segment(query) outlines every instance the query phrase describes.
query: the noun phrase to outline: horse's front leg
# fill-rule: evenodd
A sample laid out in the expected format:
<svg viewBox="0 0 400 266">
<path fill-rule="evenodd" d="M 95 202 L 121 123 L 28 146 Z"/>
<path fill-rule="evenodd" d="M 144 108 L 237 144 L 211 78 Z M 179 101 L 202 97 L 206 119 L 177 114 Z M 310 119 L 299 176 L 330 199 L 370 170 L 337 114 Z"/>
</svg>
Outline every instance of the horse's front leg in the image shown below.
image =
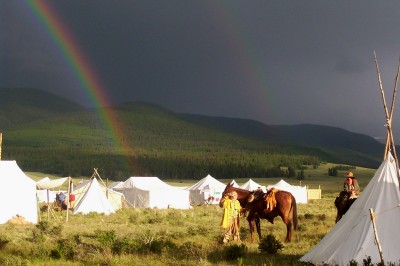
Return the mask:
<svg viewBox="0 0 400 266">
<path fill-rule="evenodd" d="M 247 217 L 247 218 L 249 225 L 250 230 L 251 242 L 252 244 L 254 241 L 254 233 L 255 221 L 254 219 L 250 219 L 250 216 Z"/>
<path fill-rule="evenodd" d="M 261 230 L 260 223 L 260 219 L 261 218 L 257 217 L 256 216 L 255 221 L 256 226 L 259 239 L 260 242 L 261 240 Z"/>
</svg>

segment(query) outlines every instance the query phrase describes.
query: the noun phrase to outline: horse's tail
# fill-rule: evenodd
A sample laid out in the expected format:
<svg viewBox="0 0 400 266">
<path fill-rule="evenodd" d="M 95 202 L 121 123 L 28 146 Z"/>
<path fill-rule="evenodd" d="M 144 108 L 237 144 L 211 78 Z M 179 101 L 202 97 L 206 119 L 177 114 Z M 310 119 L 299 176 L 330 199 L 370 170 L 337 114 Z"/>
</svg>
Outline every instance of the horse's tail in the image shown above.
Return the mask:
<svg viewBox="0 0 400 266">
<path fill-rule="evenodd" d="M 297 205 L 295 197 L 292 194 L 292 214 L 293 220 L 294 230 L 297 230 L 298 226 L 297 208 Z"/>
</svg>

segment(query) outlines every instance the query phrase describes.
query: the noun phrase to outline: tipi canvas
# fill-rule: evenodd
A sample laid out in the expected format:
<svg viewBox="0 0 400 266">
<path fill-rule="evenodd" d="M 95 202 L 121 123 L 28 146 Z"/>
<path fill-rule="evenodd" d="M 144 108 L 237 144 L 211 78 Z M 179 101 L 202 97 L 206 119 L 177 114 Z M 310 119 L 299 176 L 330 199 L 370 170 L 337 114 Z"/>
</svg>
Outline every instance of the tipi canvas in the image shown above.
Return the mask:
<svg viewBox="0 0 400 266">
<path fill-rule="evenodd" d="M 101 193 L 106 196 L 107 199 L 113 208 L 114 210 L 118 210 L 124 207 L 125 203 L 125 197 L 122 193 L 112 190 L 108 188 L 104 185 L 100 183 L 98 183 Z M 88 181 L 84 181 L 78 184 L 71 193 L 71 194 L 75 195 L 75 205 L 78 205 L 81 200 L 83 199 L 87 189 L 92 181 L 90 180 Z"/>
<path fill-rule="evenodd" d="M 110 203 L 105 194 L 101 189 L 99 184 L 96 178 L 92 178 L 90 183 L 81 200 L 77 204 L 74 209 L 73 214 L 81 213 L 83 214 L 87 214 L 91 212 L 102 213 L 108 215 L 115 212 L 115 210 Z"/>
<path fill-rule="evenodd" d="M 385 263 L 394 263 L 396 266 L 400 261 L 400 255 L 398 244 L 400 241 L 400 229 L 399 225 L 400 217 L 400 210 L 399 205 L 400 201 L 399 184 L 398 178 L 396 172 L 396 166 L 395 161 L 390 152 L 376 172 L 374 176 L 362 193 L 343 217 L 321 241 L 312 249 L 299 260 L 305 262 L 310 262 L 316 265 L 338 265 L 340 266 L 349 265 L 352 260 L 356 261 L 358 265 L 362 265 L 364 259 L 371 258 L 371 261 L 374 265 L 381 262 L 379 251 L 375 239 L 374 231 L 370 217 L 370 207 L 376 214 L 376 226 L 382 249 Z"/>
<path fill-rule="evenodd" d="M 36 195 L 36 182 L 24 174 L 15 161 L 0 161 L 0 180 L 1 184 L 0 199 L 1 204 L 0 207 L 0 224 L 3 224 L 17 215 L 22 216 L 27 221 L 33 223 L 37 223 L 38 219 L 38 213 Z"/>
</svg>

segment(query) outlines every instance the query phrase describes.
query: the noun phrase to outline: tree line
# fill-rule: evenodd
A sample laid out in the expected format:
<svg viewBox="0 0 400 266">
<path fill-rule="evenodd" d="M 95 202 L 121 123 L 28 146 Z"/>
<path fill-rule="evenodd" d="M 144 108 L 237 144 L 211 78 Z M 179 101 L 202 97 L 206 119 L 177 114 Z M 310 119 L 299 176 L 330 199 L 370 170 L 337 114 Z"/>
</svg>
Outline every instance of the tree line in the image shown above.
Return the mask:
<svg viewBox="0 0 400 266">
<path fill-rule="evenodd" d="M 84 151 L 71 149 L 39 149 L 26 148 L 22 149 L 13 149 L 13 153 L 7 152 L 4 159 L 15 159 L 24 171 L 41 172 L 55 174 L 62 176 L 92 176 L 93 168 L 97 168 L 102 177 L 114 180 L 125 180 L 131 176 L 155 176 L 166 179 L 200 179 L 209 174 L 217 178 L 254 178 L 283 177 L 295 177 L 296 169 L 300 170 L 305 165 L 317 166 L 320 162 L 318 157 L 303 155 L 272 154 L 240 152 L 199 152 L 166 153 L 161 151 L 152 153 L 146 152 L 128 156 L 109 153 L 100 153 L 93 151 Z"/>
</svg>

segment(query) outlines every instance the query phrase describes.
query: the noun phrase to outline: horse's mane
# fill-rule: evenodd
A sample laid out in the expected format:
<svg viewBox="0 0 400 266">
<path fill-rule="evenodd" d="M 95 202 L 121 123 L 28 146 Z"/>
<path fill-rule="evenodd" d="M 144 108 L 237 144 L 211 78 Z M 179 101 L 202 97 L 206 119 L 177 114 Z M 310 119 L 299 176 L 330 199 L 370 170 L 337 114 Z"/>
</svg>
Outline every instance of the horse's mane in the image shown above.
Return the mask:
<svg viewBox="0 0 400 266">
<path fill-rule="evenodd" d="M 226 190 L 232 190 L 237 192 L 246 193 L 253 193 L 250 191 L 242 188 L 234 187 L 232 184 L 228 183 L 224 191 L 224 193 L 228 191 Z"/>
</svg>

